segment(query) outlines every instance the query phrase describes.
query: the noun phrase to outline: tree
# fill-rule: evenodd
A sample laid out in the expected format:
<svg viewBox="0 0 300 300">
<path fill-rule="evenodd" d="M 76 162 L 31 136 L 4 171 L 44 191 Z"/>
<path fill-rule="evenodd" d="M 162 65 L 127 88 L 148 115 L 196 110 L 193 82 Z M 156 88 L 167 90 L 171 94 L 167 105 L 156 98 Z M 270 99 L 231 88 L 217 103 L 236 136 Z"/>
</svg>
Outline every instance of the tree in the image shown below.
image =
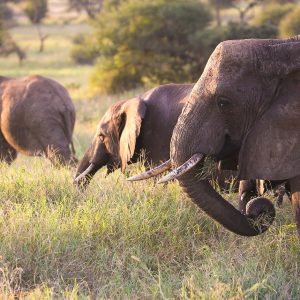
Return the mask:
<svg viewBox="0 0 300 300">
<path fill-rule="evenodd" d="M 246 1 L 246 3 L 238 3 L 242 1 L 240 1 L 236 0 L 231 3 L 231 7 L 235 8 L 239 12 L 240 24 L 243 25 L 245 24 L 245 18 L 247 14 L 248 13 L 263 0 L 260 0 Z"/>
<path fill-rule="evenodd" d="M 93 85 L 103 92 L 118 92 L 148 83 L 155 84 L 170 82 L 183 82 L 196 80 L 204 67 L 206 58 L 202 54 L 200 41 L 195 42 L 194 37 L 196 32 L 204 30 L 212 18 L 208 7 L 197 0 L 143 0 L 130 0 L 120 4 L 117 8 L 102 13 L 94 22 L 95 31 L 93 35 L 96 40 L 97 56 L 97 64 L 92 81 Z"/>
<path fill-rule="evenodd" d="M 84 10 L 90 18 L 95 19 L 96 15 L 101 11 L 103 4 L 104 0 L 69 0 L 70 8 L 71 9 L 75 9 L 78 11 Z"/>
<path fill-rule="evenodd" d="M 22 64 L 23 60 L 26 58 L 26 54 L 18 45 L 13 39 L 9 32 L 8 31 L 5 26 L 5 19 L 6 21 L 5 15 L 7 11 L 5 3 L 1 2 L 0 3 L 0 55 L 3 56 L 7 56 L 13 53 L 17 55 L 19 59 L 19 63 Z"/>
<path fill-rule="evenodd" d="M 48 5 L 47 0 L 27 0 L 26 4 L 25 5 L 25 10 L 24 10 L 29 19 L 30 19 L 31 23 L 36 25 L 37 30 L 40 42 L 39 51 L 39 52 L 43 52 L 44 48 L 44 43 L 46 39 L 48 36 L 47 34 L 43 34 L 41 30 L 40 25 L 45 17 L 47 13 Z"/>
<path fill-rule="evenodd" d="M 293 10 L 283 18 L 279 25 L 280 37 L 285 38 L 290 37 L 296 35 L 300 33 L 300 7 L 297 7 L 297 8 Z"/>
<path fill-rule="evenodd" d="M 284 16 L 290 12 L 295 8 L 295 5 L 290 3 L 291 4 L 285 4 L 283 5 L 276 3 L 267 6 L 262 10 L 260 12 L 254 20 L 255 24 L 260 25 L 265 24 L 269 24 L 277 27 Z"/>
<path fill-rule="evenodd" d="M 230 7 L 234 0 L 214 0 L 210 1 L 210 3 L 214 8 L 215 10 L 216 22 L 218 27 L 220 27 L 222 24 L 221 14 L 220 13 L 221 9 L 228 7 Z"/>
</svg>

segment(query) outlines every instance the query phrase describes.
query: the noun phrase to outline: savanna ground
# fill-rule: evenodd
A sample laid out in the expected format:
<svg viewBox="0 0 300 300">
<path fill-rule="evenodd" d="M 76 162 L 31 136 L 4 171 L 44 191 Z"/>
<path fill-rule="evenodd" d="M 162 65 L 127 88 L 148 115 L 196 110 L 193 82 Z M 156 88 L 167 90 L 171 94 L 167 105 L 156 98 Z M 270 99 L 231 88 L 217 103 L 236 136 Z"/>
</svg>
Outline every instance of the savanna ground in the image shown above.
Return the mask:
<svg viewBox="0 0 300 300">
<path fill-rule="evenodd" d="M 125 176 L 118 171 L 105 178 L 105 170 L 97 174 L 86 192 L 80 194 L 72 184 L 74 169 L 54 169 L 45 159 L 20 156 L 11 166 L 0 165 L 0 298 L 24 297 L 29 299 L 52 298 L 85 299 L 93 298 L 128 299 L 172 298 L 195 299 L 300 299 L 300 247 L 289 201 L 285 199 L 283 208 L 278 209 L 275 222 L 265 234 L 252 238 L 240 237 L 225 230 L 196 208 L 181 191 L 177 183 L 161 186 L 155 185 L 153 181 L 133 183 L 125 182 Z M 113 102 L 138 92 L 134 91 L 124 95 L 89 97 L 87 81 L 91 66 L 74 66 L 69 57 L 72 36 L 79 31 L 89 30 L 86 25 L 47 25 L 43 29 L 50 34 L 43 54 L 37 54 L 38 44 L 35 28 L 28 26 L 16 27 L 12 32 L 19 44 L 27 50 L 28 58 L 20 68 L 14 56 L 0 60 L 0 74 L 8 76 L 20 76 L 37 73 L 56 79 L 68 88 L 75 103 L 77 111 L 77 121 L 74 137 L 77 155 L 81 157 L 95 131 L 96 125 L 106 108 Z M 128 172 L 132 174 L 141 171 L 140 166 L 132 166 Z M 227 198 L 236 205 L 236 194 L 229 194 Z"/>
</svg>

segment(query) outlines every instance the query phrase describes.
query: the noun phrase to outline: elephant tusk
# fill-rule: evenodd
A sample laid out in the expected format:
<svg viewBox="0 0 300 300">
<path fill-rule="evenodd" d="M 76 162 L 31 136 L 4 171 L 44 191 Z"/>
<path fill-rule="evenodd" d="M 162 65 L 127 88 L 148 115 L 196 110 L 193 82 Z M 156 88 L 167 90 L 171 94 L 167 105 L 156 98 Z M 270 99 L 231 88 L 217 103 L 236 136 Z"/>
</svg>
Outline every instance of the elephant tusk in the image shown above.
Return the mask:
<svg viewBox="0 0 300 300">
<path fill-rule="evenodd" d="M 78 184 L 79 180 L 81 180 L 83 178 L 95 168 L 95 166 L 92 162 L 87 169 L 82 173 L 75 178 L 74 181 L 75 182 L 77 182 Z"/>
<path fill-rule="evenodd" d="M 182 175 L 188 171 L 198 163 L 199 163 L 204 156 L 203 154 L 196 153 L 187 161 L 183 164 L 177 168 L 173 170 L 168 174 L 159 180 L 158 183 L 164 183 L 174 179 Z"/>
<path fill-rule="evenodd" d="M 140 174 L 127 178 L 127 181 L 137 181 L 147 179 L 158 175 L 172 168 L 170 158 L 169 160 L 158 166 L 150 170 L 144 172 Z"/>
</svg>

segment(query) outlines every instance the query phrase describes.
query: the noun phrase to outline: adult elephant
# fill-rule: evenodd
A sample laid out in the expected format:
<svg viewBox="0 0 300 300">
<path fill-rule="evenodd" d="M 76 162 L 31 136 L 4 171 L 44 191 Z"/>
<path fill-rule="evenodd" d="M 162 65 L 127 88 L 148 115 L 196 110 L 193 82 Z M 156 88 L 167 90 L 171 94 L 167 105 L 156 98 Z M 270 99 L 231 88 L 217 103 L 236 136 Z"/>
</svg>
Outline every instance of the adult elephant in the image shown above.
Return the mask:
<svg viewBox="0 0 300 300">
<path fill-rule="evenodd" d="M 249 236 L 257 235 L 266 230 L 270 224 L 261 223 L 261 214 L 267 214 L 273 220 L 275 216 L 275 211 L 271 202 L 263 198 L 257 198 L 248 202 L 245 214 L 236 209 L 213 190 L 207 181 L 197 179 L 198 169 L 206 156 L 212 156 L 222 160 L 230 156 L 238 157 L 238 178 L 243 179 L 287 180 L 290 187 L 297 226 L 300 233 L 300 95 L 300 41 L 299 36 L 285 40 L 261 40 L 257 39 L 225 41 L 218 45 L 212 54 L 201 77 L 195 85 L 174 130 L 171 142 L 171 164 L 175 169 L 161 181 L 165 181 L 178 177 L 180 184 L 192 200 L 209 215 L 228 229 L 240 235 Z"/>
<path fill-rule="evenodd" d="M 60 164 L 73 163 L 76 161 L 72 138 L 75 120 L 75 109 L 71 99 L 65 88 L 58 83 L 50 79 L 40 76 L 30 76 L 22 78 L 15 79 L 0 77 L 0 101 L 1 105 L 0 114 L 0 159 L 10 164 L 17 156 L 17 152 L 31 156 L 39 156 L 43 155 L 50 159 L 55 165 Z"/>
<path fill-rule="evenodd" d="M 193 87 L 193 84 L 166 84 L 153 89 L 138 97 L 123 101 L 118 102 L 110 107 L 101 120 L 98 126 L 97 132 L 79 164 L 75 176 L 75 184 L 79 186 L 86 187 L 96 172 L 106 165 L 108 174 L 119 167 L 123 172 L 129 163 L 137 162 L 141 155 L 144 155 L 145 163 L 156 165 L 169 158 L 170 152 L 170 141 L 174 127 Z M 222 171 L 222 173 L 219 168 L 213 172 L 212 176 L 222 189 L 228 189 L 233 180 L 234 172 Z"/>
</svg>

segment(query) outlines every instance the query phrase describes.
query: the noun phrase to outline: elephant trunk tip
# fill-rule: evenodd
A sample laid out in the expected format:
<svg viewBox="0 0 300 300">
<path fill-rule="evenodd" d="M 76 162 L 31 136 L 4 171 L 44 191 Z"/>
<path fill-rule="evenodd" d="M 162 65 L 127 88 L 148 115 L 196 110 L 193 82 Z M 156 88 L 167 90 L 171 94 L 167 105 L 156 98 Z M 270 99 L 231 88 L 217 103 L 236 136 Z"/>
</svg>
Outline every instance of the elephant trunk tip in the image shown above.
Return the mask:
<svg viewBox="0 0 300 300">
<path fill-rule="evenodd" d="M 246 215 L 252 226 L 258 234 L 260 234 L 266 231 L 274 221 L 276 213 L 275 210 L 273 203 L 269 200 L 263 197 L 258 197 L 253 199 L 252 199 L 247 203 L 246 210 Z"/>
</svg>

